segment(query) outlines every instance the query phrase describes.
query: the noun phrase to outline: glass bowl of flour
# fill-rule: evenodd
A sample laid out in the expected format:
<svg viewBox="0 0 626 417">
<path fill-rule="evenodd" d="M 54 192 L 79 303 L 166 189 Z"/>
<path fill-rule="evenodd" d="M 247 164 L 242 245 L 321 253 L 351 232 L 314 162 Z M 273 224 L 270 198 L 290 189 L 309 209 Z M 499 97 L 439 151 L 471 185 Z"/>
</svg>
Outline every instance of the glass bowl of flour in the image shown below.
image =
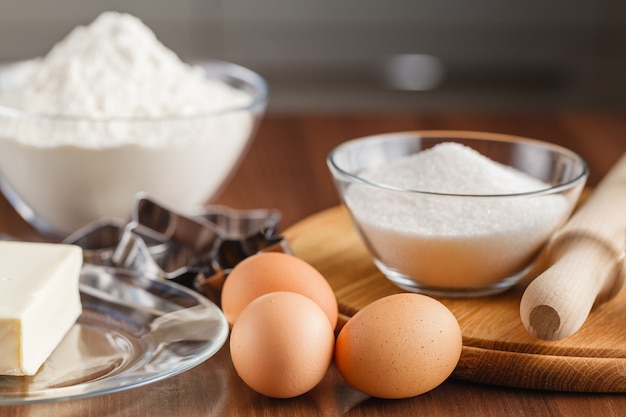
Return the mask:
<svg viewBox="0 0 626 417">
<path fill-rule="evenodd" d="M 268 85 L 259 74 L 236 64 L 213 60 L 203 60 L 192 63 L 183 62 L 175 53 L 160 43 L 154 33 L 134 16 L 106 11 L 87 26 L 79 26 L 53 47 L 46 56 L 28 61 L 4 64 L 0 68 L 0 188 L 17 211 L 41 232 L 63 237 L 100 218 L 127 220 L 135 194 L 143 192 L 167 205 L 184 211 L 193 210 L 210 201 L 225 183 L 242 158 L 265 110 L 268 96 Z"/>
<path fill-rule="evenodd" d="M 508 289 L 529 273 L 543 246 L 572 213 L 587 180 L 588 170 L 585 161 L 573 152 L 557 145 L 530 139 L 490 133 L 454 131 L 420 131 L 383 134 L 350 140 L 338 146 L 329 154 L 327 162 L 342 200 L 349 211 L 355 228 L 369 251 L 375 264 L 387 278 L 402 289 L 436 296 L 455 297 L 475 297 L 495 294 Z"/>
</svg>

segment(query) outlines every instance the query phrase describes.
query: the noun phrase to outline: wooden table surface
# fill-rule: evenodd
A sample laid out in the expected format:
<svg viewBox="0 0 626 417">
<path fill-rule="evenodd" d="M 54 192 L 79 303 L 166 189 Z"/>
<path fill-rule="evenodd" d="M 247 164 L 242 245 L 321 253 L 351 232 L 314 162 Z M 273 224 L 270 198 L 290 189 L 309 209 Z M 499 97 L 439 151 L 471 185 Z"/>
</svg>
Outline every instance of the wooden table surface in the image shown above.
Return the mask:
<svg viewBox="0 0 626 417">
<path fill-rule="evenodd" d="M 260 208 L 276 208 L 282 212 L 281 229 L 285 229 L 308 216 L 340 203 L 324 161 L 328 152 L 340 142 L 356 137 L 386 132 L 419 129 L 445 129 L 478 130 L 520 135 L 561 144 L 581 154 L 590 167 L 589 185 L 595 185 L 626 150 L 626 115 L 582 112 L 523 113 L 422 112 L 413 114 L 316 114 L 310 115 L 270 114 L 265 118 L 255 139 L 240 167 L 215 202 L 239 209 Z M 119 393 L 89 399 L 25 406 L 0 406 L 0 417 L 107 416 L 185 416 L 369 416 L 517 416 L 609 416 L 626 415 L 626 395 L 554 392 L 513 389 L 449 380 L 429 393 L 405 400 L 383 400 L 368 398 L 347 386 L 333 367 L 319 386 L 303 396 L 285 400 L 270 399 L 255 393 L 242 383 L 236 374 L 230 361 L 228 347 L 224 346 L 216 355 L 197 367 L 172 378 L 146 386 Z M 5 200 L 0 198 L 0 231 L 26 238 L 37 239 L 37 235 L 18 217 Z"/>
</svg>

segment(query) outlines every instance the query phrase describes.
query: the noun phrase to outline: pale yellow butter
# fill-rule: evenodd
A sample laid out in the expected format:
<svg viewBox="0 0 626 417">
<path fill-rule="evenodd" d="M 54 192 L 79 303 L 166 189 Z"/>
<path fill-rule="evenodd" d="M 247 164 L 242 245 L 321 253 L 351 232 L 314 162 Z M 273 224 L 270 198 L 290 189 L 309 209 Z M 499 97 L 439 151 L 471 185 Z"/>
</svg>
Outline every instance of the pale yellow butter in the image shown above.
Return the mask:
<svg viewBox="0 0 626 417">
<path fill-rule="evenodd" d="M 0 375 L 34 375 L 59 344 L 80 315 L 82 310 L 78 285 L 83 258 L 81 247 L 63 244 L 0 241 Z"/>
</svg>

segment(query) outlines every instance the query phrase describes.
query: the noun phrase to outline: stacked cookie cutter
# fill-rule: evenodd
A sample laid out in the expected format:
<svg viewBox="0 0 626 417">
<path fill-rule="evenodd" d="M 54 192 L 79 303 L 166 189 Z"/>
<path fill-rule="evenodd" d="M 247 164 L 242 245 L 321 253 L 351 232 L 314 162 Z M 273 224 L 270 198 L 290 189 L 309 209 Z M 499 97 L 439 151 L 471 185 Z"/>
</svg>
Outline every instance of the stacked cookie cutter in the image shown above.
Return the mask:
<svg viewBox="0 0 626 417">
<path fill-rule="evenodd" d="M 173 281 L 198 291 L 219 305 L 222 284 L 232 268 L 243 259 L 259 252 L 270 251 L 290 252 L 287 242 L 277 232 L 280 219 L 280 212 L 267 209 L 237 210 L 222 206 L 209 206 L 203 211 L 192 214 L 180 213 L 152 199 L 144 193 L 140 193 L 133 199 L 130 222 L 126 223 L 106 219 L 89 224 L 67 237 L 63 242 L 80 246 L 83 250 L 84 263 L 116 268 L 134 272 L 153 279 Z"/>
</svg>

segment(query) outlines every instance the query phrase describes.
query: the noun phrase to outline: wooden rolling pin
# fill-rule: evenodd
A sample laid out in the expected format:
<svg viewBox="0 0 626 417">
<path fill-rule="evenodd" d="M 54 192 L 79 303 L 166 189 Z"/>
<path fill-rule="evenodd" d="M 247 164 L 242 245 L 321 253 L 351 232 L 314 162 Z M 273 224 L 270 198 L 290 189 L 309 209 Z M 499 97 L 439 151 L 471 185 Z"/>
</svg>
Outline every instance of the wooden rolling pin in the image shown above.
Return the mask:
<svg viewBox="0 0 626 417">
<path fill-rule="evenodd" d="M 555 236 L 547 248 L 551 266 L 530 283 L 521 298 L 520 311 L 522 323 L 529 332 L 539 338 L 546 340 L 558 340 L 574 334 L 583 324 L 594 305 L 602 303 L 616 295 L 622 288 L 626 271 L 624 264 L 624 253 L 626 245 L 626 155 L 625 153 L 593 192 L 589 198 Z"/>
</svg>

